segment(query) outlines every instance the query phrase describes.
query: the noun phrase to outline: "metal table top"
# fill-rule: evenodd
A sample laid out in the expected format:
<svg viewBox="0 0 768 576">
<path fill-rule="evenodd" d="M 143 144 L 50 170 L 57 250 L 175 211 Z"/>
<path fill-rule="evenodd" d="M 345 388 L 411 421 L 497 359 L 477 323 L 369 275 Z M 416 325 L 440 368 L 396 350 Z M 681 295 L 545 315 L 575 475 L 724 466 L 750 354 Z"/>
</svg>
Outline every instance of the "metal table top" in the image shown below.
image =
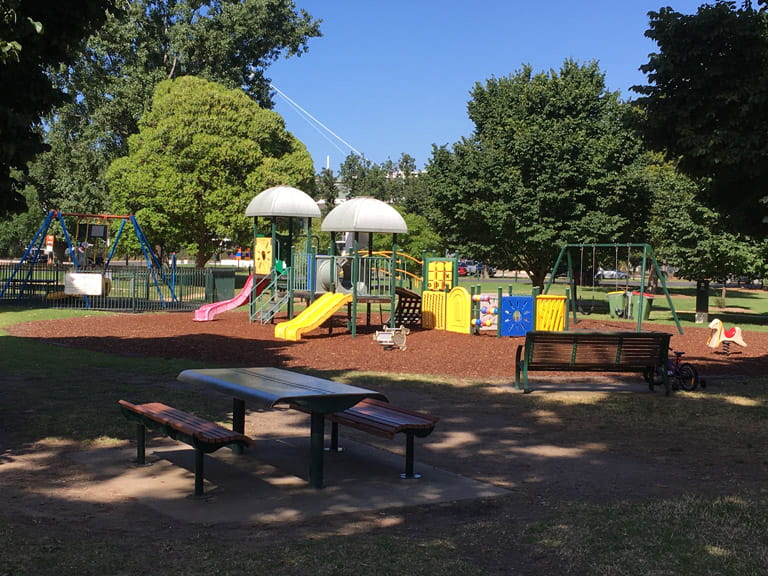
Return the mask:
<svg viewBox="0 0 768 576">
<path fill-rule="evenodd" d="M 315 413 L 326 414 L 345 410 L 365 398 L 374 398 L 386 401 L 386 396 L 375 391 L 308 375 L 270 367 L 253 367 L 251 368 L 229 368 L 190 370 L 185 370 L 178 375 L 178 380 L 190 383 L 202 384 L 237 398 L 255 403 L 262 408 L 271 408 L 278 404 L 290 404 L 299 406 Z"/>
</svg>

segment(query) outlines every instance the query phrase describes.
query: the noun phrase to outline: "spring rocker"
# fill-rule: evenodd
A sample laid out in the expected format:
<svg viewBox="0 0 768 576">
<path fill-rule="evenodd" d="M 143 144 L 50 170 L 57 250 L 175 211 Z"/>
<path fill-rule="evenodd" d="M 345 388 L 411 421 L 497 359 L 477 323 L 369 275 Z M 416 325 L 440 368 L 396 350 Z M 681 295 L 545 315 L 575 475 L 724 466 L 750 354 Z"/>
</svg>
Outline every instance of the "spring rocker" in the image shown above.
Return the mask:
<svg viewBox="0 0 768 576">
<path fill-rule="evenodd" d="M 387 349 L 399 348 L 401 350 L 407 350 L 406 337 L 411 331 L 403 325 L 399 326 L 401 327 L 395 328 L 387 326 L 383 326 L 381 331 L 376 331 L 372 339 Z"/>
<path fill-rule="evenodd" d="M 736 326 L 726 329 L 720 319 L 714 318 L 708 326 L 711 332 L 706 342 L 707 346 L 715 350 L 721 346 L 723 351 L 727 357 L 730 353 L 730 344 L 734 343 L 742 347 L 746 347 L 747 345 L 742 336 L 742 332 L 741 328 Z"/>
</svg>

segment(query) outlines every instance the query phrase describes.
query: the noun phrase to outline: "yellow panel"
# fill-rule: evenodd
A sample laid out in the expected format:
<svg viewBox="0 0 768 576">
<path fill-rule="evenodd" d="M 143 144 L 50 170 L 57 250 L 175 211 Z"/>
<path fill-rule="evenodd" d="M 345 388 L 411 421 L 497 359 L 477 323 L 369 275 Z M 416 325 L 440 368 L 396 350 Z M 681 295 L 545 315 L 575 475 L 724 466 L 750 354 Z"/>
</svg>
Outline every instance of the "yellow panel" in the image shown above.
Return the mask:
<svg viewBox="0 0 768 576">
<path fill-rule="evenodd" d="M 429 261 L 427 268 L 427 289 L 431 291 L 443 291 L 448 290 L 452 287 L 453 275 L 453 261 L 448 260 L 446 261 Z"/>
<path fill-rule="evenodd" d="M 259 275 L 268 275 L 271 273 L 272 263 L 272 238 L 260 237 L 255 239 L 254 264 L 255 273 Z"/>
<path fill-rule="evenodd" d="M 471 333 L 471 295 L 464 287 L 454 287 L 448 294 L 446 310 L 446 330 L 453 332 L 464 333 L 468 334 Z"/>
<path fill-rule="evenodd" d="M 543 331 L 564 331 L 566 312 L 566 297 L 553 295 L 539 295 L 536 299 L 536 314 L 535 329 Z"/>
<path fill-rule="evenodd" d="M 444 292 L 426 291 L 422 293 L 422 327 L 426 329 L 445 329 L 446 294 Z"/>
</svg>

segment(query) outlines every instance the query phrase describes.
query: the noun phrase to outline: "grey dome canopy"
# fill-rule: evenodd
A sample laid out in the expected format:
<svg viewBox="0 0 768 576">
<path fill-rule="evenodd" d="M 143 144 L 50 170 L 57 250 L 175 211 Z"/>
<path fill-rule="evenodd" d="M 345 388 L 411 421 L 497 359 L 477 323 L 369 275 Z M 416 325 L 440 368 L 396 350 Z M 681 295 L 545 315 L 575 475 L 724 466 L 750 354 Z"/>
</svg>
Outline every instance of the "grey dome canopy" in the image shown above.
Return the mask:
<svg viewBox="0 0 768 576">
<path fill-rule="evenodd" d="M 408 229 L 404 219 L 394 208 L 379 200 L 367 197 L 358 197 L 347 201 L 334 208 L 324 219 L 321 226 L 321 231 L 332 232 L 358 232 L 407 233 Z"/>
<path fill-rule="evenodd" d="M 319 218 L 321 214 L 317 203 L 307 194 L 299 189 L 282 185 L 266 189 L 253 198 L 246 209 L 245 216 L 264 217 L 275 216 L 307 218 Z"/>
</svg>

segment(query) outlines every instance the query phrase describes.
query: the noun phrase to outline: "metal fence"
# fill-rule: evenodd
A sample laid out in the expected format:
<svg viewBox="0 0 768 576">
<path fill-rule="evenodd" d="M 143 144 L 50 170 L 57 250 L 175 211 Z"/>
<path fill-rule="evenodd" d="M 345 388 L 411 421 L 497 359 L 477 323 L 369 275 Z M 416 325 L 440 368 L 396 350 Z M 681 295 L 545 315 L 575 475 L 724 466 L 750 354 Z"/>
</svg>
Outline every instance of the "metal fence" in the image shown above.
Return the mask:
<svg viewBox="0 0 768 576">
<path fill-rule="evenodd" d="M 88 308 L 96 310 L 130 311 L 193 310 L 205 303 L 220 299 L 221 295 L 217 289 L 217 276 L 212 269 L 186 268 L 164 268 L 160 270 L 137 266 L 114 266 L 105 271 L 101 268 L 81 268 L 78 272 L 100 274 L 102 283 L 101 295 L 72 295 L 65 293 L 65 275 L 75 270 L 70 266 L 0 264 L 0 304 L 36 307 L 71 308 Z M 231 275 L 231 283 L 234 290 L 234 270 Z"/>
</svg>

